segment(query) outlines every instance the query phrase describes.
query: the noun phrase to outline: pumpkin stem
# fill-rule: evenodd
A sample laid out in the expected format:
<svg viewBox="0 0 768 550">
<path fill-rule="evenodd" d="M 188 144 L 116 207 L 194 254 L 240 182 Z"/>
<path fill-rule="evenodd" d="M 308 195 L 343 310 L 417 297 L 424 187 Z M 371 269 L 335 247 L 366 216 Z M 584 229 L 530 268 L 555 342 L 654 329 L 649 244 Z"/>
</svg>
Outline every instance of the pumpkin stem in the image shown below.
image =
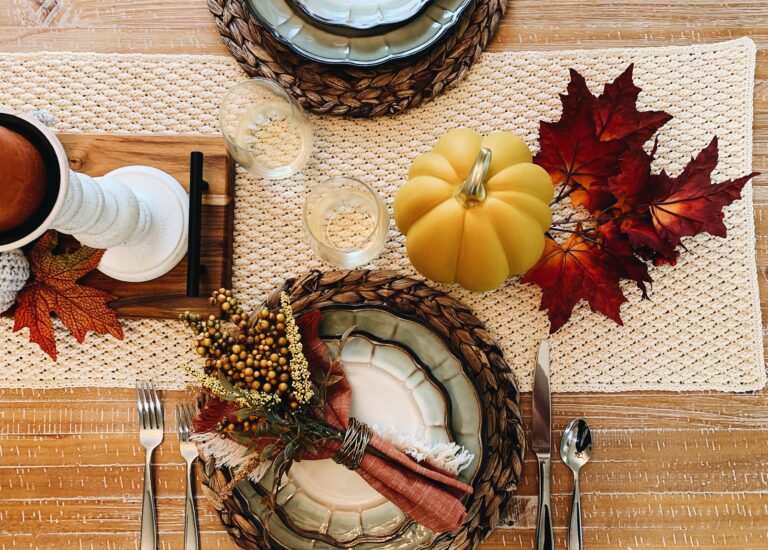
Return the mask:
<svg viewBox="0 0 768 550">
<path fill-rule="evenodd" d="M 486 186 L 484 180 L 491 162 L 491 150 L 484 147 L 480 149 L 474 164 L 470 170 L 468 177 L 459 187 L 456 193 L 455 197 L 466 209 L 481 203 L 486 199 L 487 193 Z"/>
</svg>

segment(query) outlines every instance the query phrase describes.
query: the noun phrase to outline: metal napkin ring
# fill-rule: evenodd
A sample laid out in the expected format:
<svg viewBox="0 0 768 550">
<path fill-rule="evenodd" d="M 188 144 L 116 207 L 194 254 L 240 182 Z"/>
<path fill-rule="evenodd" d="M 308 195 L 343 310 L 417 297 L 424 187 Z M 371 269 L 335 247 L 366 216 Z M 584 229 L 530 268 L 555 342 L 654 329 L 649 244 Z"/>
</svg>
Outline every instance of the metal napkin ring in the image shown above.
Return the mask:
<svg viewBox="0 0 768 550">
<path fill-rule="evenodd" d="M 350 417 L 348 427 L 344 434 L 340 447 L 336 454 L 332 457 L 333 460 L 351 470 L 356 470 L 360 465 L 363 459 L 367 446 L 373 435 L 373 430 L 366 424 L 357 420 L 356 418 Z"/>
</svg>

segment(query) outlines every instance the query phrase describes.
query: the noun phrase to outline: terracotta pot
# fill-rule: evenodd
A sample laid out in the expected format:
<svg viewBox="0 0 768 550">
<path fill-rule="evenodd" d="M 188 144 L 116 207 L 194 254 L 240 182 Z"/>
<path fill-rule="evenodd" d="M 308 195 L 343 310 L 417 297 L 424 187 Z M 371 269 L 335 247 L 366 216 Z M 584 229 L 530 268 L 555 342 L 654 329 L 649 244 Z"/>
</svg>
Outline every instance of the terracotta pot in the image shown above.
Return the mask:
<svg viewBox="0 0 768 550">
<path fill-rule="evenodd" d="M 42 204 L 46 190 L 46 170 L 42 156 L 32 143 L 18 133 L 0 126 L 0 186 L 0 232 L 8 231 L 20 226 L 30 218 Z"/>
</svg>

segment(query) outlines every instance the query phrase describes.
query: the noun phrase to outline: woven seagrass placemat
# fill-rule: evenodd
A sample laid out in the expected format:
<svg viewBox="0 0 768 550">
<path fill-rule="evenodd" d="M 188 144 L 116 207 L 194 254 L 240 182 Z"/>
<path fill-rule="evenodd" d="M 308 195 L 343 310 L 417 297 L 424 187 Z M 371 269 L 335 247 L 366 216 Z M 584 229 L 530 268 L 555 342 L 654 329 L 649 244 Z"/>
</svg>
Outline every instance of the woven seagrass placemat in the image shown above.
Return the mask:
<svg viewBox="0 0 768 550">
<path fill-rule="evenodd" d="M 390 308 L 429 326 L 461 360 L 483 405 L 480 437 L 483 442 L 483 454 L 472 483 L 473 493 L 465 502 L 468 512 L 464 523 L 456 532 L 437 535 L 429 547 L 437 549 L 475 548 L 498 523 L 502 511 L 506 510 L 520 481 L 525 451 L 525 441 L 519 395 L 515 382 L 498 346 L 482 324 L 468 308 L 444 293 L 429 286 L 418 280 L 403 276 L 395 271 L 340 271 L 314 272 L 286 283 L 267 297 L 266 304 L 271 310 L 279 307 L 281 290 L 288 293 L 295 313 L 300 314 L 308 310 L 354 303 Z M 228 481 L 227 472 L 215 468 L 214 460 L 209 460 L 203 467 L 205 491 L 232 538 L 240 546 L 249 550 L 266 549 L 260 522 L 237 493 L 223 497 Z"/>
<path fill-rule="evenodd" d="M 439 135 L 452 127 L 469 126 L 484 132 L 514 130 L 536 148 L 540 119 L 556 119 L 561 111 L 557 93 L 564 91 L 571 66 L 580 71 L 595 90 L 634 62 L 642 109 L 668 110 L 675 118 L 660 131 L 658 167 L 675 174 L 717 134 L 721 158 L 714 177 L 726 180 L 752 171 L 752 107 L 755 47 L 748 38 L 721 43 L 683 47 L 572 51 L 485 53 L 468 74 L 447 93 L 399 116 L 362 119 L 311 117 L 317 139 L 312 160 L 303 172 L 285 181 L 262 181 L 239 170 L 236 185 L 234 287 L 245 302 L 255 305 L 287 279 L 314 269 L 329 270 L 311 251 L 302 233 L 301 206 L 312 185 L 326 177 L 344 174 L 371 183 L 390 204 L 414 157 L 430 149 Z M 636 288 L 626 287 L 629 302 L 622 306 L 623 328 L 579 305 L 570 323 L 552 337 L 552 386 L 554 391 L 701 390 L 747 391 L 761 388 L 765 383 L 751 188 L 747 186 L 741 199 L 726 210 L 727 240 L 702 235 L 685 241 L 687 249 L 677 266 L 652 268 L 654 283 L 649 301 L 642 301 Z M 217 109 L 225 90 L 246 77 L 230 56 L 105 55 L 61 53 L 7 54 L 0 57 L 0 103 L 21 111 L 47 107 L 62 121 L 61 131 L 195 134 L 217 133 Z M 56 365 L 27 341 L 26 331 L 11 335 L 12 321 L 0 318 L 0 349 L 4 358 L 0 385 L 7 387 L 131 386 L 136 378 L 153 378 L 169 389 L 183 387 L 178 364 L 194 360 L 186 331 L 174 321 L 125 320 L 125 341 L 92 335 L 80 346 L 65 332 L 59 331 L 59 361 Z M 539 290 L 512 277 L 500 290 L 477 295 L 449 285 L 440 288 L 470 307 L 498 342 L 523 391 L 531 389 L 533 357 L 537 343 L 549 331 L 545 314 L 538 312 Z M 415 276 L 406 256 L 403 237 L 392 224 L 384 253 L 371 265 Z"/>
<path fill-rule="evenodd" d="M 475 63 L 495 32 L 507 7 L 508 0 L 474 0 L 455 28 L 441 41 L 426 52 L 410 58 L 370 68 L 343 68 L 311 62 L 295 53 L 276 39 L 250 14 L 246 0 L 207 0 L 226 47 L 250 76 L 263 76 L 278 81 L 307 109 L 314 113 L 364 117 L 394 114 L 416 106 L 440 94 L 465 76 L 471 65 Z"/>
</svg>

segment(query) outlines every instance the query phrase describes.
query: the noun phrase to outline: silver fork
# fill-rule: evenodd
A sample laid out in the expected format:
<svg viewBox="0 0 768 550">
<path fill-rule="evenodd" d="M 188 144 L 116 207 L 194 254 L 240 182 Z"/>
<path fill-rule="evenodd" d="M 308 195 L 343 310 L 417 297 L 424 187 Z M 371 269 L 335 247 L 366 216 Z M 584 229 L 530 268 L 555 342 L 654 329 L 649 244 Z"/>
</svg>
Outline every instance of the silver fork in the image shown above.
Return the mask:
<svg viewBox="0 0 768 550">
<path fill-rule="evenodd" d="M 193 480 L 193 463 L 198 456 L 198 452 L 195 443 L 190 440 L 190 436 L 193 431 L 192 422 L 195 415 L 189 403 L 183 403 L 176 406 L 177 433 L 178 431 L 180 453 L 187 465 L 187 474 L 185 508 L 184 550 L 199 550 L 199 536 L 196 509 L 192 492 Z"/>
<path fill-rule="evenodd" d="M 162 408 L 153 381 L 136 382 L 136 388 L 140 427 L 140 443 L 145 449 L 145 459 L 141 529 L 140 550 L 157 550 L 157 525 L 151 464 L 152 454 L 157 446 L 162 442 L 164 425 Z"/>
</svg>

